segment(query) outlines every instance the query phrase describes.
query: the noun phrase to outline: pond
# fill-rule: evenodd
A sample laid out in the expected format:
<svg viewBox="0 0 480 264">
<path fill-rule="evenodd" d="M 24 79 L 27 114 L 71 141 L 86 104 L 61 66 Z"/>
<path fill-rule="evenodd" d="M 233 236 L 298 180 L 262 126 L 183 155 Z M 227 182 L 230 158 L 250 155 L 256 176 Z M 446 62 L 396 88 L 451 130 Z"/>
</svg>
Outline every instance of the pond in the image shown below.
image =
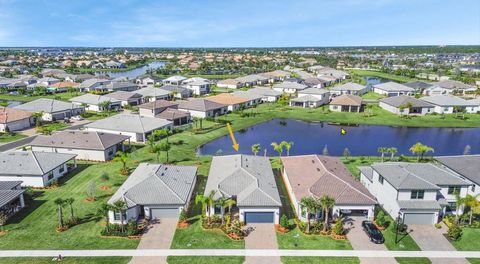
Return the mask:
<svg viewBox="0 0 480 264">
<path fill-rule="evenodd" d="M 435 155 L 439 156 L 448 155 L 462 155 L 466 145 L 470 145 L 472 154 L 480 154 L 480 128 L 419 128 L 364 125 L 352 126 L 343 126 L 319 122 L 306 122 L 288 119 L 274 119 L 235 133 L 236 140 L 240 146 L 239 153 L 246 154 L 251 154 L 251 146 L 257 143 L 261 144 L 261 155 L 266 148 L 268 156 L 277 155 L 269 144 L 273 142 L 290 141 L 294 143 L 289 155 L 321 154 L 326 145 L 330 156 L 341 156 L 345 148 L 348 148 L 352 156 L 367 155 L 378 155 L 377 147 L 397 147 L 399 154 L 411 155 L 409 148 L 418 141 L 435 148 Z M 224 136 L 202 146 L 197 150 L 200 155 L 225 155 L 237 153 L 232 149 L 232 143 L 229 136 Z M 341 127 L 348 132 L 344 135 L 340 134 Z"/>
<path fill-rule="evenodd" d="M 391 80 L 380 78 L 379 77 L 365 76 L 364 78 L 366 82 L 366 87 L 367 87 L 369 91 L 373 89 L 372 86 L 378 84 L 387 82 L 391 81 Z"/>
<path fill-rule="evenodd" d="M 126 77 L 129 79 L 133 79 L 137 77 L 146 73 L 150 69 L 157 69 L 163 67 L 165 64 L 165 62 L 159 61 L 154 61 L 150 63 L 141 67 L 126 71 L 107 71 L 95 72 L 95 75 L 107 75 L 113 78 L 122 77 Z"/>
</svg>

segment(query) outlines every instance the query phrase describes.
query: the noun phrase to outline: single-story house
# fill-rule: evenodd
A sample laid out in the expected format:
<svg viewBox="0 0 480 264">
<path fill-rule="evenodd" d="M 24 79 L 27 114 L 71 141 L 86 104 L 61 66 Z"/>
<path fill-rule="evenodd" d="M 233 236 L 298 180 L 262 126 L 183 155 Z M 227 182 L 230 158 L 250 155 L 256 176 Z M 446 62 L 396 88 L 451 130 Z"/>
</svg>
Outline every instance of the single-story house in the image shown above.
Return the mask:
<svg viewBox="0 0 480 264">
<path fill-rule="evenodd" d="M 365 85 L 363 85 L 351 82 L 349 82 L 338 86 L 336 86 L 330 89 L 330 92 L 332 96 L 336 96 L 344 94 L 350 94 L 360 96 L 366 93 L 368 89 Z"/>
<path fill-rule="evenodd" d="M 278 91 L 283 93 L 294 94 L 298 92 L 307 88 L 307 85 L 295 82 L 283 82 L 281 83 L 280 83 L 273 85 L 273 90 Z"/>
<path fill-rule="evenodd" d="M 103 161 L 107 161 L 111 159 L 116 155 L 117 151 L 124 151 L 129 147 L 125 147 L 124 143 L 127 141 L 130 146 L 129 136 L 92 131 L 70 130 L 64 130 L 48 136 L 41 135 L 37 136 L 30 144 L 32 151 L 45 152 L 76 154 L 78 159 L 82 160 Z"/>
<path fill-rule="evenodd" d="M 419 224 L 432 225 L 440 221 L 445 214 L 451 213 L 455 213 L 456 209 L 455 193 L 459 193 L 460 197 L 466 197 L 470 183 L 462 179 L 456 174 L 449 171 L 436 164 L 425 163 L 386 162 L 384 163 L 376 163 L 368 167 L 359 167 L 361 174 L 361 182 L 376 198 L 378 202 L 391 217 L 395 219 L 399 216 L 407 224 Z M 463 213 L 463 207 L 461 207 L 459 214 Z"/>
<path fill-rule="evenodd" d="M 284 81 L 284 79 L 289 78 L 291 75 L 291 73 L 283 70 L 274 70 L 274 71 L 262 73 L 258 74 L 260 75 L 268 78 L 268 82 L 271 83 L 279 81 Z"/>
<path fill-rule="evenodd" d="M 47 121 L 52 121 L 61 120 L 75 116 L 79 115 L 84 112 L 84 107 L 71 103 L 50 99 L 41 98 L 36 100 L 19 105 L 14 107 L 15 109 L 24 110 L 33 113 L 43 113 L 42 120 Z"/>
<path fill-rule="evenodd" d="M 118 111 L 121 107 L 121 101 L 107 96 L 93 94 L 89 93 L 68 99 L 77 106 L 85 106 L 88 111 L 100 112 L 107 111 Z M 102 105 L 108 103 L 106 108 Z"/>
<path fill-rule="evenodd" d="M 250 74 L 252 75 L 248 75 L 235 78 L 235 80 L 239 81 L 242 85 L 242 86 L 249 87 L 257 85 L 263 85 L 268 83 L 268 78 L 264 76 L 256 74 Z"/>
<path fill-rule="evenodd" d="M 48 86 L 47 89 L 50 92 L 65 92 L 70 88 L 76 88 L 80 85 L 78 83 L 66 81 L 61 81 L 63 82 L 58 82 Z"/>
<path fill-rule="evenodd" d="M 373 195 L 359 182 L 356 180 L 339 158 L 326 156 L 314 155 L 306 155 L 302 156 L 281 157 L 283 167 L 282 176 L 289 196 L 300 219 L 305 221 L 307 216 L 305 211 L 301 205 L 302 198 L 309 197 L 320 198 L 327 195 L 335 199 L 335 205 L 331 212 L 332 216 L 349 215 L 355 215 L 366 216 L 369 218 L 374 218 L 374 208 L 377 202 Z M 314 218 L 323 218 L 321 210 L 312 214 Z"/>
<path fill-rule="evenodd" d="M 278 100 L 283 93 L 281 91 L 277 91 L 269 88 L 256 87 L 251 89 L 250 89 L 246 92 L 256 95 L 261 96 L 263 102 L 274 102 L 278 101 Z"/>
<path fill-rule="evenodd" d="M 449 170 L 459 175 L 459 177 L 471 183 L 470 188 L 467 192 L 475 196 L 480 194 L 480 155 L 463 155 L 461 156 L 444 156 L 435 158 L 444 168 Z"/>
<path fill-rule="evenodd" d="M 7 216 L 7 220 L 9 218 L 25 207 L 24 191 L 21 186 L 22 181 L 0 181 L 0 212 Z"/>
<path fill-rule="evenodd" d="M 343 94 L 332 99 L 329 105 L 329 109 L 332 111 L 339 112 L 359 112 L 363 111 L 363 101 L 361 97 L 355 95 L 347 94 Z"/>
<path fill-rule="evenodd" d="M 187 78 L 183 76 L 176 75 L 167 78 L 161 81 L 165 85 L 169 84 L 174 85 L 181 85 L 183 81 L 187 80 Z"/>
<path fill-rule="evenodd" d="M 135 91 L 135 93 L 142 95 L 142 102 L 148 102 L 158 100 L 160 99 L 167 100 L 171 97 L 171 92 L 169 91 L 164 90 L 160 88 L 150 87 L 146 87 Z"/>
<path fill-rule="evenodd" d="M 139 114 L 142 116 L 153 117 L 164 111 L 168 108 L 171 108 L 178 109 L 178 103 L 172 102 L 173 101 L 160 100 L 156 100 L 154 101 L 150 101 L 150 102 L 139 105 Z"/>
<path fill-rule="evenodd" d="M 402 84 L 409 87 L 410 87 L 414 89 L 416 94 L 423 94 L 425 90 L 429 89 L 430 88 L 434 86 L 430 83 L 428 83 L 420 81 L 411 81 L 413 82 L 409 82 Z"/>
<path fill-rule="evenodd" d="M 22 186 L 43 187 L 50 185 L 53 181 L 57 180 L 65 175 L 72 169 L 76 168 L 76 163 L 75 159 L 76 155 L 72 154 L 42 152 L 26 151 L 15 151 L 13 152 L 0 152 L 0 182 L 7 181 L 22 181 Z"/>
<path fill-rule="evenodd" d="M 5 132 L 9 131 L 11 132 L 25 129 L 30 127 L 32 123 L 32 116 L 31 112 L 13 108 L 0 107 L 0 132 Z"/>
<path fill-rule="evenodd" d="M 78 87 L 78 89 L 82 92 L 86 91 L 87 92 L 99 90 L 102 90 L 101 86 L 102 87 L 107 84 L 111 82 L 111 80 L 103 78 L 91 78 L 84 80 Z"/>
<path fill-rule="evenodd" d="M 459 108 L 466 111 L 468 113 L 477 113 L 479 110 L 479 106 L 471 101 L 467 100 L 451 95 L 433 95 L 431 96 L 421 97 L 420 100 L 424 101 L 433 105 L 434 105 L 434 112 L 441 114 L 450 114 L 455 113 L 456 109 Z"/>
<path fill-rule="evenodd" d="M 154 76 L 147 76 L 145 77 L 136 79 L 136 83 L 143 86 L 159 84 L 162 83 L 162 79 Z"/>
<path fill-rule="evenodd" d="M 321 80 L 317 78 L 313 77 L 314 78 L 307 78 L 302 82 L 309 87 L 316 88 L 323 88 L 327 86 L 328 84 L 323 80 Z"/>
<path fill-rule="evenodd" d="M 185 111 L 190 113 L 192 117 L 204 118 L 209 117 L 214 117 L 225 114 L 228 110 L 228 106 L 226 105 L 215 102 L 205 99 L 194 99 L 179 103 L 178 108 L 180 110 Z"/>
<path fill-rule="evenodd" d="M 241 109 L 242 107 L 246 108 L 249 101 L 250 100 L 244 99 L 246 98 L 236 96 L 228 93 L 221 93 L 216 95 L 207 97 L 206 99 L 210 101 L 218 103 L 223 105 L 227 105 L 228 107 L 228 111 L 235 111 Z"/>
<path fill-rule="evenodd" d="M 264 97 L 254 92 L 244 91 L 235 91 L 232 93 L 230 93 L 234 96 L 243 98 L 247 100 L 246 105 L 247 107 L 251 107 L 252 106 L 257 105 L 263 102 L 262 99 Z"/>
<path fill-rule="evenodd" d="M 213 191 L 215 192 L 215 199 L 222 197 L 232 198 L 236 201 L 234 212 L 238 211 L 238 219 L 246 224 L 255 223 L 270 223 L 279 224 L 280 212 L 282 205 L 269 158 L 267 157 L 244 155 L 231 155 L 229 156 L 217 156 L 213 157 L 204 193 L 206 195 Z M 212 215 L 220 213 L 223 208 L 216 206 L 207 211 Z"/>
<path fill-rule="evenodd" d="M 127 208 L 123 214 L 124 223 L 131 220 L 135 221 L 142 217 L 146 219 L 158 220 L 167 219 L 178 219 L 180 213 L 184 208 L 188 208 L 196 181 L 196 176 L 197 168 L 193 166 L 184 166 L 157 164 L 141 163 L 119 188 L 113 196 L 109 199 L 108 203 L 112 204 L 120 200 L 126 202 Z M 121 219 L 121 212 L 109 211 L 109 219 L 111 223 L 120 223 Z"/>
<path fill-rule="evenodd" d="M 87 131 L 95 131 L 130 136 L 130 140 L 134 142 L 146 142 L 148 137 L 153 131 L 163 129 L 172 129 L 173 123 L 167 120 L 151 117 L 129 114 L 119 114 L 84 125 Z"/>
<path fill-rule="evenodd" d="M 399 83 L 393 82 L 389 81 L 391 82 L 380 83 L 380 84 L 373 85 L 373 91 L 376 93 L 387 96 L 387 97 L 403 95 L 413 96 L 415 93 L 415 89 L 405 85 Z"/>
<path fill-rule="evenodd" d="M 122 91 L 134 91 L 138 89 L 139 88 L 138 85 L 131 82 L 125 81 L 112 81 L 112 82 L 105 84 L 97 88 L 96 90 L 107 91 L 111 92 Z"/>
<path fill-rule="evenodd" d="M 433 113 L 434 105 L 424 101 L 409 96 L 403 95 L 399 95 L 401 96 L 396 96 L 384 98 L 379 101 L 379 106 L 384 109 L 388 111 L 396 114 L 405 115 L 422 115 L 429 114 Z"/>
<path fill-rule="evenodd" d="M 220 88 L 238 89 L 239 88 L 243 87 L 244 84 L 240 81 L 236 79 L 225 79 L 218 82 L 217 82 L 216 86 Z"/>
<path fill-rule="evenodd" d="M 322 105 L 328 104 L 330 95 L 329 91 L 324 89 L 314 88 L 308 88 L 306 89 L 298 92 L 298 97 L 290 100 L 290 106 L 299 106 L 305 108 L 316 108 Z"/>
<path fill-rule="evenodd" d="M 431 95 L 434 94 L 459 94 L 464 95 L 467 93 L 471 92 L 475 92 L 477 88 L 475 86 L 469 85 L 459 81 L 453 80 L 443 80 L 441 81 L 432 83 L 433 87 L 437 87 L 434 92 L 427 89 L 427 94 Z"/>
<path fill-rule="evenodd" d="M 111 93 L 104 95 L 104 96 L 117 100 L 121 101 L 121 106 L 128 106 L 126 105 L 134 106 L 138 105 L 141 103 L 142 95 L 135 92 L 118 91 L 116 92 Z"/>
<path fill-rule="evenodd" d="M 187 88 L 182 86 L 170 85 L 165 85 L 160 88 L 163 90 L 170 92 L 171 96 L 176 98 L 181 99 L 187 98 L 192 96 L 193 92 L 193 90 Z"/>
</svg>

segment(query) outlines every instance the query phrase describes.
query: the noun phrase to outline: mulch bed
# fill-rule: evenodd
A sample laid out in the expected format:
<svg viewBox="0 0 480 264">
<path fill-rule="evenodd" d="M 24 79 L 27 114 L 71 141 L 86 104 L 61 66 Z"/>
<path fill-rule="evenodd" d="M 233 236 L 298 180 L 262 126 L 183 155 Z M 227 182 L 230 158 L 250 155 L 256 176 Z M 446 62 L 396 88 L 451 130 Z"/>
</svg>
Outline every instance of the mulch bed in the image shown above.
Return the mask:
<svg viewBox="0 0 480 264">
<path fill-rule="evenodd" d="M 287 228 L 285 228 L 279 225 L 275 225 L 276 231 L 280 233 L 283 233 L 284 234 L 289 232 L 290 230 Z"/>
<path fill-rule="evenodd" d="M 100 186 L 100 188 L 101 190 L 106 191 L 110 189 L 111 187 L 112 186 L 104 185 L 102 186 Z"/>
<path fill-rule="evenodd" d="M 97 200 L 93 197 L 89 197 L 84 200 L 87 202 L 93 202 Z"/>
<path fill-rule="evenodd" d="M 177 224 L 177 228 L 184 229 L 189 227 L 191 225 L 186 221 L 182 221 L 184 222 L 180 222 Z"/>
</svg>

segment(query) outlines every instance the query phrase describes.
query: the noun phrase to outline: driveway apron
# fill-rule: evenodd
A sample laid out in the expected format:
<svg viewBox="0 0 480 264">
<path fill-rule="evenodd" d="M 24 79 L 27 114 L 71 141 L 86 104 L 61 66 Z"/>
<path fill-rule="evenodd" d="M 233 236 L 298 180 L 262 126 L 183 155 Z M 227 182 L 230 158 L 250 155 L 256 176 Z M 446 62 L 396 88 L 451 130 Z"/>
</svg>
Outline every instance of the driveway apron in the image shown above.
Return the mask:
<svg viewBox="0 0 480 264">
<path fill-rule="evenodd" d="M 273 224 L 265 224 L 250 224 L 245 228 L 252 230 L 245 239 L 245 249 L 278 249 L 278 245 L 277 241 L 275 228 Z M 247 256 L 245 259 L 245 264 L 281 264 L 280 257 L 255 257 Z"/>
</svg>

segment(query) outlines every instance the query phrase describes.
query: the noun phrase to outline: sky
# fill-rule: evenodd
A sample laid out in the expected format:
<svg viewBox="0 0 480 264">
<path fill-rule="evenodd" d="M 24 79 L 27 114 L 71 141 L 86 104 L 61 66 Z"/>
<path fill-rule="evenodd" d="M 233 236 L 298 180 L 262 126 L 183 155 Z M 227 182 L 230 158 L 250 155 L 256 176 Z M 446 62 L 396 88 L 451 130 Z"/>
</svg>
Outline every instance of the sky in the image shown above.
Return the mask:
<svg viewBox="0 0 480 264">
<path fill-rule="evenodd" d="M 0 47 L 22 46 L 27 47 L 37 46 L 138 47 L 280 47 L 408 45 L 480 45 L 480 0 L 474 0 L 217 0 L 159 0 L 155 1 L 111 0 L 0 0 Z"/>
</svg>

